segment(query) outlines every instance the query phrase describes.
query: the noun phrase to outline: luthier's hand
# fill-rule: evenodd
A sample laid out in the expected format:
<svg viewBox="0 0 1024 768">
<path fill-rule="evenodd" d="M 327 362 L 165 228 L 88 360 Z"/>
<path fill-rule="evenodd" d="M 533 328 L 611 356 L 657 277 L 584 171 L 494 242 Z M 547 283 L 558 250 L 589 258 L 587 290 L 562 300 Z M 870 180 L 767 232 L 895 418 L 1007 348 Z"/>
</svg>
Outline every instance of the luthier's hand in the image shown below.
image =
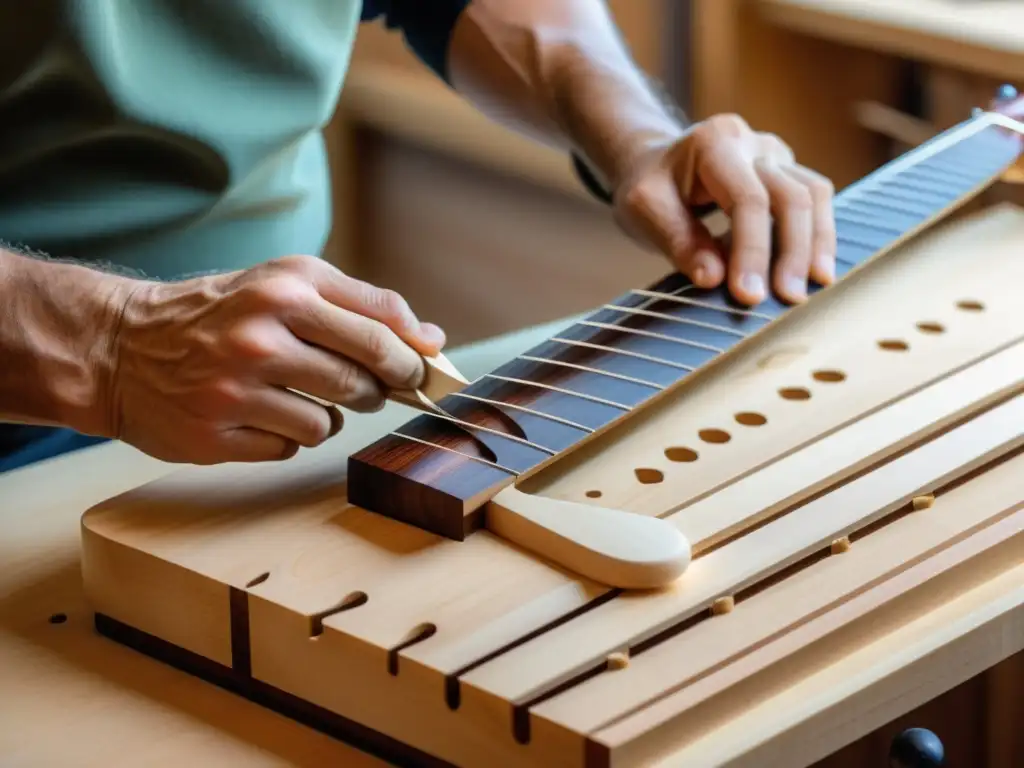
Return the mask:
<svg viewBox="0 0 1024 768">
<path fill-rule="evenodd" d="M 313 447 L 337 432 L 341 425 L 340 413 L 298 393 L 306 394 L 359 411 L 372 411 L 382 406 L 387 389 L 417 388 L 424 375 L 422 355 L 436 355 L 446 340 L 439 327 L 420 323 L 401 296 L 348 277 L 322 260 L 306 257 L 289 257 L 243 271 L 168 284 L 138 283 L 125 299 L 121 323 L 112 344 L 113 368 L 106 432 L 164 460 L 204 464 L 231 461 L 260 461 L 288 458 L 302 446 Z"/>
<path fill-rule="evenodd" d="M 639 155 L 616 189 L 615 206 L 619 221 L 629 233 L 661 250 L 699 287 L 712 288 L 726 281 L 731 293 L 744 302 L 756 303 L 772 288 L 782 299 L 794 302 L 806 299 L 808 278 L 824 285 L 833 280 L 836 245 L 832 206 L 833 188 L 828 179 L 796 162 L 792 150 L 775 135 L 755 132 L 737 115 L 717 115 L 696 125 L 680 139 L 658 145 Z M 725 248 L 715 243 L 706 228 L 690 211 L 693 207 L 716 203 L 732 220 L 731 246 Z M 775 262 L 771 263 L 773 218 L 778 237 Z"/>
<path fill-rule="evenodd" d="M 832 188 L 824 178 L 795 162 L 790 149 L 773 136 L 754 132 L 740 117 L 719 114 L 687 130 L 685 117 L 672 108 L 635 64 L 606 2 L 599 0 L 474 0 L 461 15 L 452 36 L 447 61 L 451 80 L 459 92 L 496 121 L 583 156 L 603 187 L 613 193 L 618 221 L 632 234 L 660 250 L 700 286 L 712 288 L 725 281 L 737 299 L 754 304 L 772 288 L 784 299 L 797 301 L 804 297 L 808 277 L 825 284 L 831 279 L 835 248 L 831 208 Z M 720 252 L 687 207 L 714 201 L 732 217 L 734 242 L 728 253 Z M 773 217 L 779 242 L 775 267 L 768 264 Z M 691 159 L 694 163 L 696 184 L 687 193 L 685 181 Z"/>
</svg>

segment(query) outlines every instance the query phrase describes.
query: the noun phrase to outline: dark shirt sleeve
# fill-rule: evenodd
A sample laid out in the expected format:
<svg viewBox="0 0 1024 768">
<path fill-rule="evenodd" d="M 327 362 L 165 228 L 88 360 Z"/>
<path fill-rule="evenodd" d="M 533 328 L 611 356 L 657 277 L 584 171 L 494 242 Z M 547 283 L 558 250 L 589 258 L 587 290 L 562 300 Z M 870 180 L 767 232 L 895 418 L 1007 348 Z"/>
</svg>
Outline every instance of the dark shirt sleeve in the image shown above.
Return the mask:
<svg viewBox="0 0 1024 768">
<path fill-rule="evenodd" d="M 361 21 L 368 22 L 382 19 L 386 29 L 399 31 L 412 51 L 421 61 L 446 82 L 450 82 L 447 60 L 447 55 L 453 29 L 460 15 L 471 0 L 364 0 Z"/>
<path fill-rule="evenodd" d="M 414 54 L 437 75 L 450 85 L 450 78 L 447 59 L 453 29 L 460 15 L 471 0 L 364 0 L 361 19 L 365 23 L 382 19 L 386 29 L 399 31 Z M 601 185 L 582 159 L 573 153 L 571 160 L 575 173 L 585 188 L 598 199 L 607 203 L 611 203 L 611 196 Z"/>
</svg>

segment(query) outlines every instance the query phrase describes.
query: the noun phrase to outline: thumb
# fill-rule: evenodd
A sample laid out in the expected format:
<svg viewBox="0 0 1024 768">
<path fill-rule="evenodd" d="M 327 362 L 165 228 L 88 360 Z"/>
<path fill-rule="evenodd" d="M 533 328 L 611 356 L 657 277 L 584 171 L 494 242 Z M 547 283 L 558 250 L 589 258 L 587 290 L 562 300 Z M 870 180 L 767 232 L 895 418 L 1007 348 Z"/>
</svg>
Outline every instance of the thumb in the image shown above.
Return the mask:
<svg viewBox="0 0 1024 768">
<path fill-rule="evenodd" d="M 661 252 L 699 288 L 713 288 L 721 283 L 726 273 L 725 261 L 710 232 L 685 206 L 673 177 L 668 172 L 660 170 L 647 176 L 622 192 L 615 202 L 615 213 L 619 225 L 634 239 Z"/>
</svg>

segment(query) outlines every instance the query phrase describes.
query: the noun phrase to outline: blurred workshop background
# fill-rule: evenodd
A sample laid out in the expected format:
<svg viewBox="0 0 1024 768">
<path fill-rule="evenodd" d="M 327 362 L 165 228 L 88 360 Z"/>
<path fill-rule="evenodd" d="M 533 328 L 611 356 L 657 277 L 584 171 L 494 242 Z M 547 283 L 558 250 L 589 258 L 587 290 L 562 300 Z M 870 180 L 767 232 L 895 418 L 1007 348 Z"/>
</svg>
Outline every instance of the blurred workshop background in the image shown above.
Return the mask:
<svg viewBox="0 0 1024 768">
<path fill-rule="evenodd" d="M 335 228 L 327 257 L 357 277 L 401 291 L 420 315 L 447 329 L 451 344 L 460 344 L 587 310 L 666 271 L 663 260 L 633 247 L 582 190 L 564 157 L 513 135 L 468 109 L 407 52 L 397 36 L 376 25 L 363 29 L 338 113 L 327 132 L 334 172 Z M 1024 3 L 1019 0 L 608 0 L 638 63 L 695 119 L 722 112 L 738 112 L 756 129 L 776 132 L 792 146 L 802 162 L 828 175 L 840 189 L 933 134 L 968 117 L 972 107 L 987 104 L 999 83 L 1024 84 Z"/>
</svg>

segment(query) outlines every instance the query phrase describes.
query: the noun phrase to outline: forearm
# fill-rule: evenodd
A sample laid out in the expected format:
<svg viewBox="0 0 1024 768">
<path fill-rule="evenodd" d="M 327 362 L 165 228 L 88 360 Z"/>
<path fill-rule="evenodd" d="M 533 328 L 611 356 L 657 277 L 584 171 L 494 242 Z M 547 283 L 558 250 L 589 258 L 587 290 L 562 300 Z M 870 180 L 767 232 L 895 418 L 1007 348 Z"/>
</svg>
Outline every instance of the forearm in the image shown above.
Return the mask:
<svg viewBox="0 0 1024 768">
<path fill-rule="evenodd" d="M 117 323 L 118 296 L 128 290 L 129 281 L 78 265 L 41 260 L 0 250 L 0 420 L 71 427 L 87 433 L 102 434 L 106 426 L 101 415 L 107 412 L 102 401 L 107 396 L 112 365 L 111 344 Z"/>
<path fill-rule="evenodd" d="M 462 14 L 453 33 L 449 55 L 449 69 L 453 86 L 480 110 L 509 127 L 551 144 L 583 154 L 613 188 L 644 153 L 678 140 L 686 130 L 682 118 L 668 107 L 630 56 L 602 0 L 473 0 Z"/>
</svg>

